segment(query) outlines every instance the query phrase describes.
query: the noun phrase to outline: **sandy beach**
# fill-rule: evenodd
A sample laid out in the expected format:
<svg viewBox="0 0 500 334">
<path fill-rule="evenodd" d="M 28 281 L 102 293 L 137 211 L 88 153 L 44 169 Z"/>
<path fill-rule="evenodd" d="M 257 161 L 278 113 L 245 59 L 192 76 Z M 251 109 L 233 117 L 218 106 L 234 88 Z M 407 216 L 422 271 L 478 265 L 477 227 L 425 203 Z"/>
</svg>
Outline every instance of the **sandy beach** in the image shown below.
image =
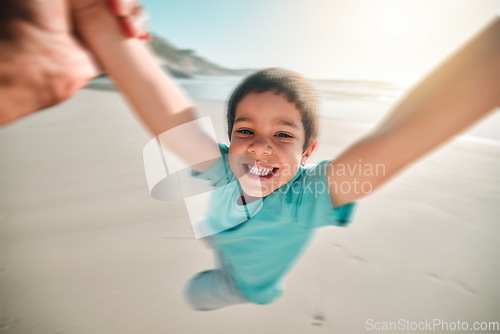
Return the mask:
<svg viewBox="0 0 500 334">
<path fill-rule="evenodd" d="M 195 240 L 184 202 L 159 202 L 149 196 L 142 159 L 142 149 L 150 138 L 115 91 L 84 89 L 66 103 L 0 128 L 0 333 L 21 334 L 258 333 L 408 333 L 412 331 L 371 331 L 368 324 L 404 320 L 420 322 L 438 319 L 448 322 L 500 322 L 500 174 L 500 145 L 493 141 L 455 140 L 411 167 L 378 192 L 359 203 L 352 223 L 346 228 L 323 228 L 288 276 L 285 295 L 272 305 L 240 305 L 210 312 L 192 311 L 183 300 L 182 291 L 187 280 L 199 271 L 213 268 L 213 256 L 200 240 Z M 313 157 L 316 161 L 331 158 L 369 129 L 369 125 L 324 118 L 322 122 L 320 147 Z M 227 143 L 223 102 L 197 101 L 199 113 L 212 117 L 219 140 Z M 458 330 L 442 330 L 438 333 L 454 333 Z"/>
</svg>

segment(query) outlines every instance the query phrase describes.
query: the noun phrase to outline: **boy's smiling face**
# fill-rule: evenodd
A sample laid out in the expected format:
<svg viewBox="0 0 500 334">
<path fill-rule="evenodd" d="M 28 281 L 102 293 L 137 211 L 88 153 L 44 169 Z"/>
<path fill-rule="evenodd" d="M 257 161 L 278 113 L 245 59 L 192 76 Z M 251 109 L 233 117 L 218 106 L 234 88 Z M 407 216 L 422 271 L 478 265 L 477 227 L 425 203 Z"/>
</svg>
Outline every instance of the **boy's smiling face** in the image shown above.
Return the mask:
<svg viewBox="0 0 500 334">
<path fill-rule="evenodd" d="M 231 169 L 238 179 L 245 193 L 254 197 L 262 197 L 266 196 L 292 179 L 297 172 L 303 158 L 307 158 L 311 154 L 315 143 L 303 153 L 303 146 L 305 142 L 305 132 L 300 111 L 281 94 L 277 95 L 273 92 L 264 92 L 262 93 L 248 93 L 237 105 L 229 150 L 229 161 Z"/>
</svg>

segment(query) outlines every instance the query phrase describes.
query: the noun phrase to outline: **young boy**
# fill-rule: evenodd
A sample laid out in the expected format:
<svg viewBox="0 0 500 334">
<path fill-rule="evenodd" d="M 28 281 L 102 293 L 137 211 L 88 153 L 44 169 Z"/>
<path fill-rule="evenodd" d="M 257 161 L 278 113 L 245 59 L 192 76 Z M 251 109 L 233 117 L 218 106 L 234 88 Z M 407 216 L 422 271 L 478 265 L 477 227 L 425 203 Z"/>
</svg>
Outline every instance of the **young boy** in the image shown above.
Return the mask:
<svg viewBox="0 0 500 334">
<path fill-rule="evenodd" d="M 402 169 L 478 120 L 500 104 L 500 19 L 496 20 L 476 38 L 411 92 L 376 130 L 350 147 L 335 159 L 307 168 L 302 165 L 314 150 L 317 131 L 317 105 L 314 91 L 306 81 L 292 72 L 276 69 L 262 71 L 248 78 L 236 91 L 229 102 L 228 129 L 231 142 L 230 147 L 219 145 L 197 126 L 190 104 L 138 42 L 122 38 L 114 21 L 103 5 L 98 3 L 76 17 L 79 31 L 155 136 L 165 132 L 171 135 L 160 136 L 161 142 L 194 169 L 193 176 L 208 180 L 217 187 L 219 205 L 209 215 L 230 221 L 229 228 L 206 238 L 218 252 L 219 268 L 199 273 L 189 283 L 185 292 L 193 308 L 201 310 L 214 309 L 237 303 L 251 302 L 261 304 L 270 303 L 282 293 L 281 280 L 310 238 L 314 228 L 326 225 L 342 226 L 350 219 L 354 202 L 372 192 Z M 354 167 L 361 161 L 372 166 L 383 166 L 383 173 L 365 173 Z M 177 126 L 187 124 L 189 131 L 175 131 Z M 334 173 L 341 168 L 349 168 L 353 173 Z"/>
<path fill-rule="evenodd" d="M 198 310 L 215 309 L 229 304 L 249 301 L 258 304 L 270 303 L 283 293 L 282 281 L 286 273 L 311 238 L 315 228 L 328 225 L 342 226 L 349 220 L 354 204 L 350 203 L 334 209 L 330 200 L 326 171 L 329 161 L 305 168 L 304 164 L 315 148 L 318 131 L 318 113 L 319 105 L 316 92 L 306 79 L 295 73 L 284 69 L 274 68 L 260 71 L 248 77 L 235 91 L 230 99 L 227 115 L 230 147 L 219 145 L 222 156 L 212 167 L 200 173 L 194 173 L 195 177 L 209 180 L 215 189 L 210 198 L 217 199 L 209 204 L 210 211 L 204 219 L 207 225 L 225 225 L 226 229 L 205 238 L 216 251 L 219 264 L 218 269 L 201 272 L 187 284 L 186 295 L 191 305 Z"/>
</svg>

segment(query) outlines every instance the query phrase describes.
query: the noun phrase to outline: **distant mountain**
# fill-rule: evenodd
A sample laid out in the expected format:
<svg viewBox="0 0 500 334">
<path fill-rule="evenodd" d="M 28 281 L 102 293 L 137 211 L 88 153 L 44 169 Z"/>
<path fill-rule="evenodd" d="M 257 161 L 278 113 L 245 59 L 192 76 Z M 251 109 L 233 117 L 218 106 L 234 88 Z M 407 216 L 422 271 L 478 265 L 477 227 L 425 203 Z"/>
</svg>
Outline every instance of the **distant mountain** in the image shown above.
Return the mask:
<svg viewBox="0 0 500 334">
<path fill-rule="evenodd" d="M 201 57 L 195 54 L 195 50 L 183 49 L 179 49 L 165 39 L 153 33 L 150 43 L 149 41 L 149 47 L 157 57 L 158 61 L 162 67 L 170 72 L 174 77 L 187 78 L 197 75 L 232 75 L 243 76 L 253 72 L 255 70 L 247 69 L 235 70 L 225 68 Z"/>
</svg>

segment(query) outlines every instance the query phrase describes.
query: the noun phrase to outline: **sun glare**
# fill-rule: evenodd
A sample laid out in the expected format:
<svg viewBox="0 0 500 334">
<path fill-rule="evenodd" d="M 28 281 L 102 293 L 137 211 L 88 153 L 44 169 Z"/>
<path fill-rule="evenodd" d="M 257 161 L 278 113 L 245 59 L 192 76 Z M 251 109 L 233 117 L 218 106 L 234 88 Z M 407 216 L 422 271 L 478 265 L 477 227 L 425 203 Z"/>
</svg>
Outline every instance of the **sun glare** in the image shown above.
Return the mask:
<svg viewBox="0 0 500 334">
<path fill-rule="evenodd" d="M 407 29 L 407 23 L 408 19 L 406 13 L 402 10 L 398 8 L 387 8 L 380 12 L 379 17 L 379 27 L 385 34 L 390 35 L 401 35 L 405 33 Z"/>
</svg>

